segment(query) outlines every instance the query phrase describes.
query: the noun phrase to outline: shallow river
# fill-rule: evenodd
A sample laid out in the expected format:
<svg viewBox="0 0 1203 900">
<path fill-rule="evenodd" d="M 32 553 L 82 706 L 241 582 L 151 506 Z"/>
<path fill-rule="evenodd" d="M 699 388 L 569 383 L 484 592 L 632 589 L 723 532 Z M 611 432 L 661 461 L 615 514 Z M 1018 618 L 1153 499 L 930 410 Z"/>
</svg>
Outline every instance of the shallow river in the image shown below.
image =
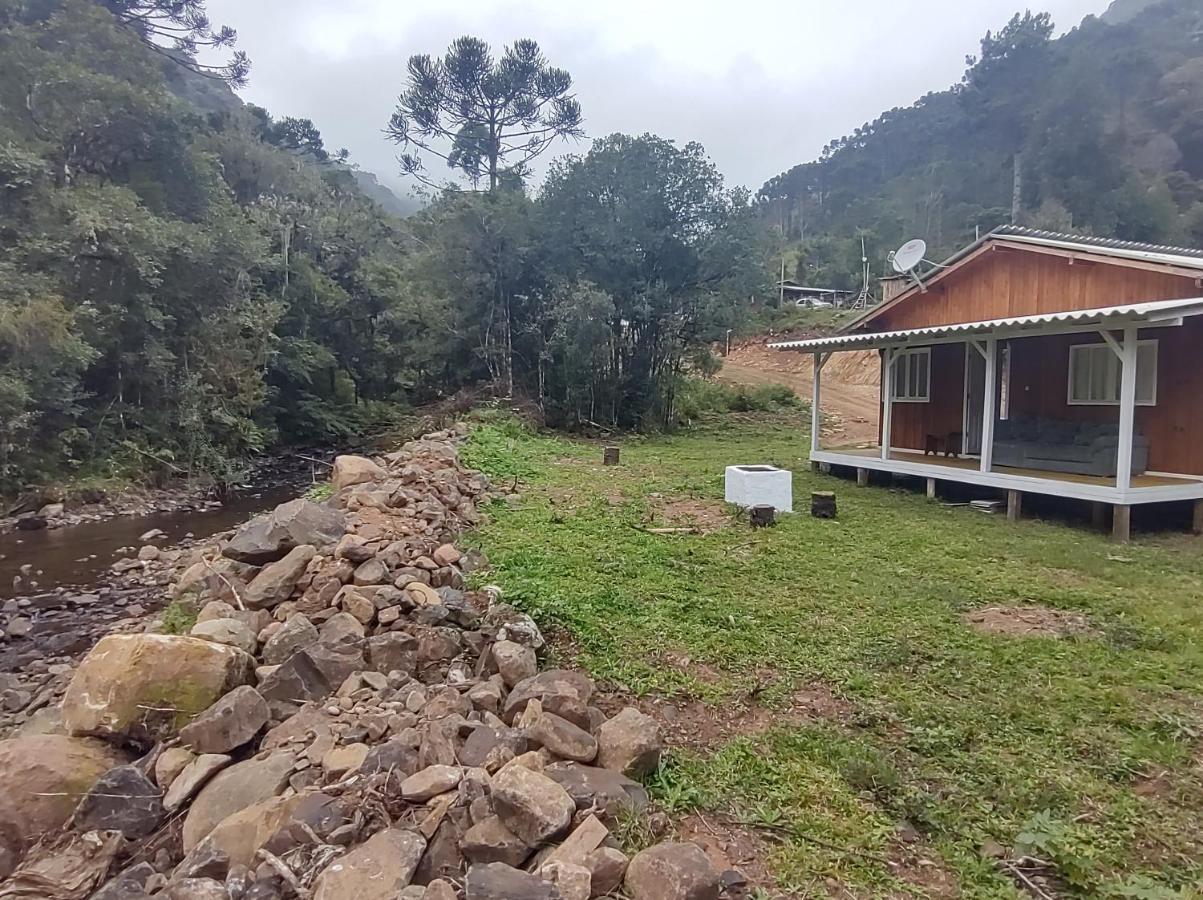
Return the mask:
<svg viewBox="0 0 1203 900">
<path fill-rule="evenodd" d="M 16 531 L 0 536 L 0 599 L 43 593 L 60 586 L 86 587 L 103 578 L 109 567 L 118 557 L 119 548 L 141 547 L 140 536 L 153 529 L 161 529 L 168 537 L 155 542 L 162 546 L 172 545 L 189 534 L 198 539 L 234 527 L 259 512 L 296 497 L 300 490 L 296 484 L 287 484 L 232 495 L 222 507 L 204 511 L 181 511 L 112 518 L 102 521 L 31 532 Z M 26 562 L 42 573 L 33 577 L 38 587 L 31 586 L 27 580 L 15 590 L 12 581 Z"/>
</svg>

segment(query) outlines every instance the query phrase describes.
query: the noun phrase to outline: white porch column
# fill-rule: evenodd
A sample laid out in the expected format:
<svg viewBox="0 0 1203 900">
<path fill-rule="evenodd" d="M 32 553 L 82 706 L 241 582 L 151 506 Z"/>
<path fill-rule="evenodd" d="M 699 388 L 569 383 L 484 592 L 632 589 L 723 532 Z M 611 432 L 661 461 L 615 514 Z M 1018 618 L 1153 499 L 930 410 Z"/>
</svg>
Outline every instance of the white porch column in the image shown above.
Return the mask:
<svg viewBox="0 0 1203 900">
<path fill-rule="evenodd" d="M 812 355 L 814 370 L 813 374 L 812 397 L 811 450 L 812 454 L 820 449 L 820 426 L 821 414 L 820 410 L 821 396 L 821 371 L 832 354 L 817 352 Z"/>
<path fill-rule="evenodd" d="M 894 349 L 887 347 L 884 351 L 883 404 L 881 446 L 880 458 L 888 461 L 891 442 L 891 432 L 893 397 L 894 365 L 896 357 Z"/>
<path fill-rule="evenodd" d="M 1138 340 L 1137 326 L 1125 326 L 1120 357 L 1121 365 L 1120 409 L 1117 460 L 1116 488 L 1122 491 L 1130 489 L 1137 374 Z"/>
<path fill-rule="evenodd" d="M 995 406 L 997 375 L 997 339 L 989 336 L 985 342 L 985 367 L 982 432 L 980 454 L 980 472 L 991 472 L 992 462 L 995 415 Z"/>
</svg>

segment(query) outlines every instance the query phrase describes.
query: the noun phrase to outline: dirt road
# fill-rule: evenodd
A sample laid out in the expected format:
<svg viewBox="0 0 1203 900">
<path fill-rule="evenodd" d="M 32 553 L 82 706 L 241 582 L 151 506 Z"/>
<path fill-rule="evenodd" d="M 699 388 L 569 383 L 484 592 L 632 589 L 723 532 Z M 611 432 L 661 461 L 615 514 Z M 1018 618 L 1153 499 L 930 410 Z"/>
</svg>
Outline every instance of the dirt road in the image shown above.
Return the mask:
<svg viewBox="0 0 1203 900">
<path fill-rule="evenodd" d="M 871 443 L 876 441 L 879 410 L 879 387 L 876 355 L 872 353 L 837 355 L 824 369 L 821 410 L 827 417 L 824 442 L 835 444 Z M 809 402 L 814 382 L 810 355 L 772 350 L 758 343 L 733 349 L 717 377 L 722 381 L 735 384 L 783 384 L 793 389 L 800 397 Z"/>
</svg>

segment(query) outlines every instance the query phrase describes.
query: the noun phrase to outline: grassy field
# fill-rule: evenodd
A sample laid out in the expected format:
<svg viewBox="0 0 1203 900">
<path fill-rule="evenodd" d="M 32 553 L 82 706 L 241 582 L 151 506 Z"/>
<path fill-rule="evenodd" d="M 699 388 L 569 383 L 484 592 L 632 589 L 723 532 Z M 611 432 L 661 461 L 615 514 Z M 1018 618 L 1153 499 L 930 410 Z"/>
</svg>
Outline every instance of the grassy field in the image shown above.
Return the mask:
<svg viewBox="0 0 1203 900">
<path fill-rule="evenodd" d="M 1203 688 L 1203 555 L 1194 541 L 1169 536 L 1120 549 L 1083 529 L 1028 520 L 1020 523 L 927 501 L 921 493 L 855 484 L 808 470 L 804 424 L 748 414 L 686 435 L 626 441 L 620 467 L 601 467 L 599 446 L 531 434 L 501 422 L 476 429 L 467 459 L 519 493 L 490 507 L 490 522 L 473 536 L 492 561 L 487 577 L 547 627 L 563 626 L 559 655 L 588 670 L 606 687 L 665 717 L 669 733 L 683 735 L 650 787 L 669 815 L 754 849 L 767 866 L 765 896 L 1190 897 L 1203 877 L 1200 840 L 1203 781 L 1199 751 Z M 724 465 L 769 462 L 793 468 L 795 499 L 822 488 L 838 492 L 838 521 L 787 515 L 775 528 L 752 532 L 721 503 Z M 984 633 L 967 618 L 985 607 L 1033 607 L 1066 632 L 1055 637 Z M 701 533 L 649 534 L 649 527 L 693 524 Z"/>
</svg>

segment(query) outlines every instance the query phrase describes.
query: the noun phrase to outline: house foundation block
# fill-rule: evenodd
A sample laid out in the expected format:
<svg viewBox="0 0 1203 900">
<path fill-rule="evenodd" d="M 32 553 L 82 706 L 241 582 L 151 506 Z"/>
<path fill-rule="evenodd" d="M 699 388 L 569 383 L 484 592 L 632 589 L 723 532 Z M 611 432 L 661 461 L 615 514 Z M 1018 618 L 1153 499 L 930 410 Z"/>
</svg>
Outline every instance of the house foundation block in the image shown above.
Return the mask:
<svg viewBox="0 0 1203 900">
<path fill-rule="evenodd" d="M 1113 507 L 1112 540 L 1117 543 L 1128 543 L 1130 539 L 1130 528 L 1131 506 L 1122 504 L 1115 504 Z"/>
<path fill-rule="evenodd" d="M 1010 489 L 1007 493 L 1007 517 L 1008 521 L 1015 522 L 1019 520 L 1021 516 L 1022 506 L 1022 492 Z"/>
</svg>

